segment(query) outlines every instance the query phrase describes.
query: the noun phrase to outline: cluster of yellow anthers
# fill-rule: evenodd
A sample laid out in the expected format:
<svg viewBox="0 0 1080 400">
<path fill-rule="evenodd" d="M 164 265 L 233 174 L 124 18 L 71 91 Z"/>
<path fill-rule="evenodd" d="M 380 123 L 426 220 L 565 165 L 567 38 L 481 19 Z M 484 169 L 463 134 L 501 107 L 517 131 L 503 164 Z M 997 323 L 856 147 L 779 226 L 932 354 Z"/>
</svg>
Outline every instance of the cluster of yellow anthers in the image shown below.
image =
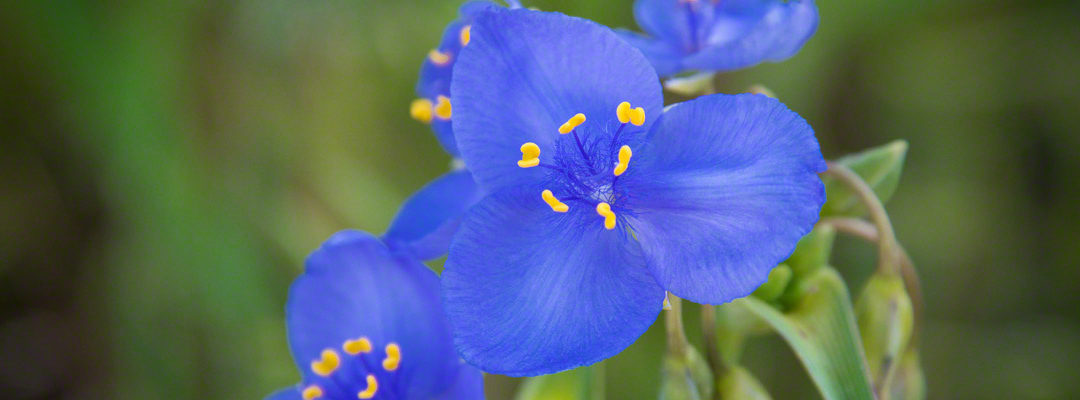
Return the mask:
<svg viewBox="0 0 1080 400">
<path fill-rule="evenodd" d="M 415 119 L 425 124 L 430 123 L 436 117 L 442 120 L 449 120 L 452 115 L 452 106 L 449 98 L 444 95 L 438 95 L 435 101 L 425 98 L 419 98 L 412 101 L 410 105 L 410 115 Z M 435 66 L 444 67 L 449 65 L 453 56 L 450 52 L 444 52 L 437 49 L 433 49 L 428 53 L 428 58 Z M 462 46 L 468 45 L 471 40 L 471 25 L 466 25 L 459 31 L 459 39 Z"/>
<path fill-rule="evenodd" d="M 341 365 L 341 358 L 335 350 L 329 348 L 322 351 L 320 359 L 311 362 L 311 371 L 320 376 L 327 377 L 334 373 Z M 345 341 L 342 348 L 346 354 L 354 356 L 369 353 L 374 349 L 371 342 L 366 336 L 361 338 Z M 399 345 L 392 342 L 385 346 L 386 357 L 382 362 L 383 369 L 390 372 L 397 370 L 401 361 L 401 351 Z M 374 397 L 378 389 L 378 383 L 374 374 L 367 374 L 366 379 L 366 389 L 357 393 L 359 399 L 370 399 Z M 302 392 L 303 400 L 313 400 L 323 397 L 323 389 L 316 385 L 309 385 Z"/>
<path fill-rule="evenodd" d="M 641 127 L 645 121 L 645 112 L 642 107 L 632 108 L 630 102 L 622 102 L 617 107 L 616 112 L 618 120 L 623 124 L 629 123 Z M 537 167 L 540 163 L 539 158 L 541 151 L 538 145 L 532 142 L 526 142 L 520 148 L 522 159 L 517 162 L 519 167 L 524 168 Z M 627 171 L 632 152 L 629 146 L 624 145 L 619 148 L 618 162 L 613 171 L 614 176 L 620 176 Z M 597 213 L 604 218 L 604 225 L 606 229 L 613 230 L 616 224 L 616 217 L 609 204 L 601 201 L 596 208 Z M 542 192 L 542 199 L 551 207 L 554 212 L 564 213 L 568 211 L 569 207 L 558 199 L 550 189 Z M 559 134 L 569 134 L 586 121 L 586 115 L 579 113 L 573 116 L 558 128 Z"/>
</svg>

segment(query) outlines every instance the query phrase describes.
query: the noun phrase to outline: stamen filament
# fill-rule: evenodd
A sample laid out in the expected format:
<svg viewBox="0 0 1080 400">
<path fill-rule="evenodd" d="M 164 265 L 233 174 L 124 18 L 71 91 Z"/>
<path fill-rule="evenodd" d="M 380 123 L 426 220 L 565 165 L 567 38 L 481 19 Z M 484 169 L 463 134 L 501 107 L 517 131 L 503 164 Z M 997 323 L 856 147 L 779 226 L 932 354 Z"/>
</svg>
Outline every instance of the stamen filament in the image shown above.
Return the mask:
<svg viewBox="0 0 1080 400">
<path fill-rule="evenodd" d="M 551 207 L 554 212 L 564 213 L 568 211 L 569 207 L 554 196 L 551 190 L 544 190 L 542 193 L 542 197 L 545 202 Z"/>
</svg>

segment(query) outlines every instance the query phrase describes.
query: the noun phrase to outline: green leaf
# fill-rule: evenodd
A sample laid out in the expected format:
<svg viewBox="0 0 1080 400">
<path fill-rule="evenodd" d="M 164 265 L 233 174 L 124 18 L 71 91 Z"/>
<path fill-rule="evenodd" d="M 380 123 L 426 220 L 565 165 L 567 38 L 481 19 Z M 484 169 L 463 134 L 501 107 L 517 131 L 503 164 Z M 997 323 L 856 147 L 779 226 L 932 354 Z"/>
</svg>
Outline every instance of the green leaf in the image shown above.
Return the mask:
<svg viewBox="0 0 1080 400">
<path fill-rule="evenodd" d="M 602 366 L 594 365 L 550 375 L 545 375 L 528 378 L 519 390 L 515 400 L 602 400 L 604 396 L 603 387 Z"/>
<path fill-rule="evenodd" d="M 768 303 L 753 297 L 747 297 L 731 303 L 746 308 L 767 322 L 787 341 L 801 361 L 824 398 L 828 400 L 850 399 L 863 400 L 874 400 L 866 362 L 864 356 L 848 291 L 842 279 L 832 268 L 824 267 L 816 271 L 814 275 L 796 283 L 792 291 L 797 295 L 788 312 L 782 312 Z"/>
<path fill-rule="evenodd" d="M 837 159 L 836 163 L 846 166 L 851 169 L 863 179 L 874 191 L 883 204 L 894 194 L 900 178 L 908 147 L 908 143 L 903 140 L 898 140 L 885 145 Z M 855 193 L 845 185 L 826 175 L 823 179 L 826 189 L 827 200 L 822 210 L 822 216 L 863 216 L 868 212 L 859 201 Z"/>
<path fill-rule="evenodd" d="M 780 264 L 771 271 L 768 276 L 767 281 L 752 293 L 753 296 L 766 301 L 771 302 L 779 298 L 787 287 L 791 280 L 793 272 L 791 268 L 784 264 Z"/>
<path fill-rule="evenodd" d="M 739 366 L 729 368 L 722 373 L 717 383 L 717 390 L 719 394 L 719 398 L 723 400 L 735 399 L 740 400 L 771 400 L 771 397 L 760 382 L 746 369 Z"/>
<path fill-rule="evenodd" d="M 794 280 L 800 280 L 812 275 L 817 270 L 823 266 L 828 264 L 836 234 L 835 229 L 829 226 L 821 226 L 814 229 L 799 241 L 795 250 L 784 264 L 789 266 L 792 270 L 795 276 Z"/>
</svg>

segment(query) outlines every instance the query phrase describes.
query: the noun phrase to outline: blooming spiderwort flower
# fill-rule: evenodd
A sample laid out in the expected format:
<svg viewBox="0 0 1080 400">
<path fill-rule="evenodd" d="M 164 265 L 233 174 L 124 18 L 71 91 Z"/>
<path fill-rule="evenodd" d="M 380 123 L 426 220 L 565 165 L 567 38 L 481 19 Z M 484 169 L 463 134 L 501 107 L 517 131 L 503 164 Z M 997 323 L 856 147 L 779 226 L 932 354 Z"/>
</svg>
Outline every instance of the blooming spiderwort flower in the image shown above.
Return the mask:
<svg viewBox="0 0 1080 400">
<path fill-rule="evenodd" d="M 775 100 L 761 95 L 711 95 L 663 109 L 659 77 L 640 52 L 600 25 L 560 14 L 523 10 L 492 10 L 475 17 L 471 44 L 460 55 L 450 90 L 455 100 L 454 130 L 460 151 L 479 185 L 490 194 L 466 212 L 452 242 L 442 281 L 443 304 L 454 331 L 456 348 L 466 361 L 493 374 L 528 375 L 550 373 L 596 362 L 626 348 L 652 324 L 660 311 L 665 290 L 697 303 L 721 303 L 747 295 L 766 280 L 769 270 L 793 252 L 796 242 L 813 227 L 825 197 L 818 173 L 826 167 L 812 130 L 802 118 Z"/>
<path fill-rule="evenodd" d="M 620 32 L 621 36 L 645 54 L 661 76 L 668 76 L 690 70 L 713 71 L 727 71 L 752 66 L 765 61 L 781 61 L 794 55 L 815 32 L 818 22 L 818 12 L 813 0 L 637 0 L 634 5 L 635 20 L 649 36 L 644 36 L 631 32 Z"/>
<path fill-rule="evenodd" d="M 386 245 L 396 252 L 410 254 L 420 260 L 430 260 L 446 254 L 452 237 L 459 225 L 462 214 L 470 207 L 482 198 L 483 194 L 468 171 L 464 169 L 456 169 L 434 180 L 411 196 L 401 207 L 387 231 L 382 238 Z"/>
<path fill-rule="evenodd" d="M 455 157 L 459 156 L 452 129 L 452 105 L 450 97 L 450 84 L 453 67 L 461 50 L 469 44 L 471 36 L 471 23 L 475 15 L 497 5 L 488 1 L 470 1 L 460 7 L 458 19 L 450 23 L 445 29 L 438 48 L 430 50 L 422 66 L 416 88 L 417 97 L 410 105 L 410 113 L 413 118 L 423 123 L 430 124 L 440 142 L 446 151 Z M 520 8 L 520 3 L 516 0 L 509 1 L 511 8 Z"/>
<path fill-rule="evenodd" d="M 334 235 L 307 259 L 306 270 L 291 286 L 286 312 L 287 333 L 293 357 L 302 373 L 302 384 L 272 394 L 267 400 L 426 399 L 466 400 L 482 399 L 482 376 L 478 370 L 463 363 L 453 350 L 448 322 L 441 310 L 438 299 L 438 279 L 428 268 L 409 256 L 393 253 L 375 237 L 360 231 L 343 231 Z"/>
</svg>

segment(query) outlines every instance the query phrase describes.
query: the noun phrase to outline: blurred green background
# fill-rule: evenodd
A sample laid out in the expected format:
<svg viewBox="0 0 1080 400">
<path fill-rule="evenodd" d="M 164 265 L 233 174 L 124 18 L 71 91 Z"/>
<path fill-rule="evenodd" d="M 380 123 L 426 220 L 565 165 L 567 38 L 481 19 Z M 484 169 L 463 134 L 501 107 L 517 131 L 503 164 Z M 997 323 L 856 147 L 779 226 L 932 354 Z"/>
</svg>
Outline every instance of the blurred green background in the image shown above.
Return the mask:
<svg viewBox="0 0 1080 400">
<path fill-rule="evenodd" d="M 220 2 L 114 1 L 6 1 L 0 5 L 0 394 L 7 399 L 257 399 L 298 379 L 286 348 L 283 313 L 287 285 L 301 270 L 304 256 L 332 233 L 346 227 L 382 233 L 403 198 L 447 169 L 450 162 L 426 127 L 409 119 L 407 110 L 420 62 L 456 12 L 458 1 L 317 1 L 243 0 Z M 922 349 L 932 399 L 1080 399 L 1080 244 L 1080 2 L 1070 1 L 999 0 L 909 1 L 820 0 L 820 31 L 794 59 L 723 76 L 722 90 L 734 93 L 761 82 L 812 123 L 828 158 L 904 137 L 911 143 L 905 175 L 889 209 L 900 238 L 921 270 L 927 307 Z M 606 362 L 610 399 L 655 399 L 663 331 L 659 323 L 626 352 Z M 744 358 L 777 399 L 819 398 L 786 344 L 776 338 L 753 341 Z M 586 17 L 611 26 L 633 27 L 630 0 L 526 1 L 527 5 Z M 852 239 L 841 239 L 834 261 L 855 291 L 873 268 L 873 248 Z M 489 399 L 508 399 L 518 380 L 489 376 Z M 696 320 L 690 318 L 691 341 L 700 341 Z"/>
</svg>

